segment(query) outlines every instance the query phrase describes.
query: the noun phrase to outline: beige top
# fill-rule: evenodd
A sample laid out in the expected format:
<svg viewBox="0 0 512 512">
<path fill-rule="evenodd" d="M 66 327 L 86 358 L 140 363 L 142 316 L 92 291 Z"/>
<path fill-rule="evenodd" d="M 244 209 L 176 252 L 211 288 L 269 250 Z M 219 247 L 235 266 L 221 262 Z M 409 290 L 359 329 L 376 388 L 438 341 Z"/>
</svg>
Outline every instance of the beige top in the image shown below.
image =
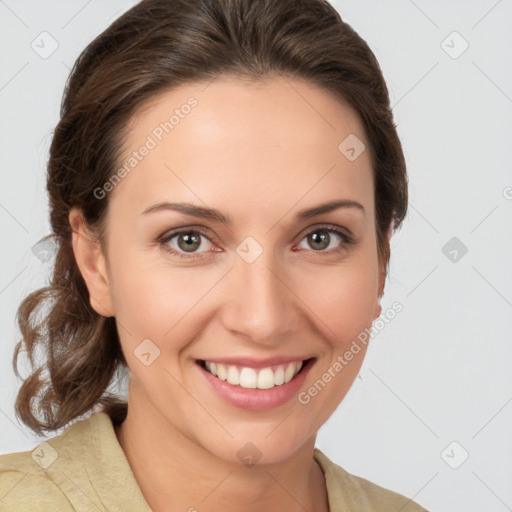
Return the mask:
<svg viewBox="0 0 512 512">
<path fill-rule="evenodd" d="M 18 452 L 0 456 L 0 512 L 132 512 L 151 511 L 136 481 L 126 457 L 117 439 L 110 417 L 104 412 L 99 412 L 87 419 L 74 423 L 60 434 L 42 443 L 32 451 Z M 381 487 L 367 480 L 351 474 L 332 462 L 316 447 L 313 454 L 325 474 L 330 512 L 397 512 L 427 512 L 422 507 L 402 495 Z"/>
</svg>

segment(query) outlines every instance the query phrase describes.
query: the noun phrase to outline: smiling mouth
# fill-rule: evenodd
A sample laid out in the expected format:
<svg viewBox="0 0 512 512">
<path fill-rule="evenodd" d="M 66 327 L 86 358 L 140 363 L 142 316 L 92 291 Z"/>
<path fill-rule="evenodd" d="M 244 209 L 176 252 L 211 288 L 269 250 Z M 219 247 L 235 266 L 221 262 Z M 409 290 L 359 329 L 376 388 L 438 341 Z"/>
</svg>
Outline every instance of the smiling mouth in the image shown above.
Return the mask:
<svg viewBox="0 0 512 512">
<path fill-rule="evenodd" d="M 303 371 L 304 367 L 314 360 L 314 357 L 306 360 L 274 365 L 268 367 L 260 368 L 243 367 L 236 365 L 224 364 L 201 360 L 196 361 L 203 369 L 219 379 L 232 385 L 248 389 L 271 389 L 277 386 L 281 386 L 293 380 L 297 375 Z"/>
</svg>

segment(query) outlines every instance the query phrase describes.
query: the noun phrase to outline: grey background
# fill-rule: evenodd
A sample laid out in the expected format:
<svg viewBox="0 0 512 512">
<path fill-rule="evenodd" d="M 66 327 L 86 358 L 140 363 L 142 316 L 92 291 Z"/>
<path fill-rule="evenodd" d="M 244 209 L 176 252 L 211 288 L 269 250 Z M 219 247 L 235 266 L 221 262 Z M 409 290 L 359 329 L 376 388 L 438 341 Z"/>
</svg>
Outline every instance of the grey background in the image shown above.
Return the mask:
<svg viewBox="0 0 512 512">
<path fill-rule="evenodd" d="M 359 376 L 343 403 L 319 432 L 317 446 L 346 470 L 413 498 L 431 511 L 512 511 L 512 337 L 512 222 L 512 31 L 512 2 L 508 0 L 451 1 L 417 0 L 338 0 L 331 3 L 368 43 L 381 64 L 391 95 L 396 120 L 406 156 L 410 181 L 410 212 L 402 230 L 393 237 L 391 266 L 383 303 L 383 312 L 398 300 L 404 309 L 374 337 Z M 51 262 L 31 249 L 49 230 L 44 172 L 53 128 L 57 122 L 62 91 L 71 66 L 81 50 L 114 19 L 137 2 L 124 0 L 0 1 L 0 160 L 1 164 L 0 225 L 2 243 L 0 273 L 0 315 L 2 338 L 0 349 L 0 453 L 30 450 L 46 438 L 37 438 L 15 420 L 13 406 L 19 384 L 12 370 L 12 351 L 19 334 L 15 322 L 16 308 L 25 295 L 43 285 L 50 276 Z M 46 51 L 50 51 L 53 38 L 59 47 L 44 59 L 32 48 L 44 38 Z"/>
</svg>

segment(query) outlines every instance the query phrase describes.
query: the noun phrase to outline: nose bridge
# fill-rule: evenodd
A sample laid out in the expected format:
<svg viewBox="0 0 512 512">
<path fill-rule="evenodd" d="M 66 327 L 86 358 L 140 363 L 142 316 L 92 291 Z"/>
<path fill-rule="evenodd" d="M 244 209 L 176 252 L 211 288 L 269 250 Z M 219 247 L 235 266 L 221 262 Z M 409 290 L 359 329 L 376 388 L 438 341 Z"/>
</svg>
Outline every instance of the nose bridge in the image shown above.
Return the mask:
<svg viewBox="0 0 512 512">
<path fill-rule="evenodd" d="M 270 249 L 264 250 L 249 239 L 246 244 L 242 243 L 237 249 L 237 255 L 231 277 L 231 284 L 229 313 L 226 318 L 227 327 L 240 333 L 245 334 L 255 341 L 264 342 L 272 342 L 289 329 L 291 324 L 293 307 L 290 301 L 293 296 L 284 283 L 286 279 L 280 275 L 279 265 Z"/>
</svg>

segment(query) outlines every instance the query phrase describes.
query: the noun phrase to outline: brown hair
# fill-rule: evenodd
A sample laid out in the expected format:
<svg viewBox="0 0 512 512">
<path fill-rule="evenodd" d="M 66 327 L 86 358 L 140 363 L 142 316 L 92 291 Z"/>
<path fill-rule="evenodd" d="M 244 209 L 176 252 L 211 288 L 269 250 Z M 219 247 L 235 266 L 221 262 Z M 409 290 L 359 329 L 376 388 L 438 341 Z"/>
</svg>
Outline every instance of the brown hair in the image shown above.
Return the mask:
<svg viewBox="0 0 512 512">
<path fill-rule="evenodd" d="M 59 429 L 100 407 L 118 424 L 125 418 L 128 404 L 120 397 L 107 391 L 118 371 L 127 369 L 114 318 L 100 316 L 90 307 L 88 290 L 77 266 L 71 244 L 72 232 L 68 218 L 71 207 L 81 208 L 85 221 L 105 248 L 103 237 L 108 199 L 98 200 L 93 191 L 107 182 L 116 171 L 128 122 L 144 102 L 183 83 L 212 79 L 227 75 L 258 80 L 268 77 L 281 76 L 306 80 L 323 88 L 351 106 L 360 115 L 370 144 L 375 188 L 376 230 L 379 262 L 388 273 L 390 250 L 386 230 L 399 227 L 407 212 L 407 179 L 405 161 L 390 106 L 388 91 L 378 62 L 366 43 L 326 0 L 144 0 L 126 12 L 90 43 L 78 57 L 66 84 L 60 114 L 51 145 L 47 173 L 52 234 L 47 237 L 56 243 L 57 250 L 51 283 L 27 296 L 19 306 L 17 318 L 23 338 L 15 347 L 13 366 L 18 378 L 17 359 L 24 342 L 33 373 L 22 383 L 15 404 L 16 415 L 37 434 Z M 46 359 L 40 363 L 33 359 L 38 348 Z M 34 318 L 44 305 L 46 309 L 39 322 Z"/>
</svg>

